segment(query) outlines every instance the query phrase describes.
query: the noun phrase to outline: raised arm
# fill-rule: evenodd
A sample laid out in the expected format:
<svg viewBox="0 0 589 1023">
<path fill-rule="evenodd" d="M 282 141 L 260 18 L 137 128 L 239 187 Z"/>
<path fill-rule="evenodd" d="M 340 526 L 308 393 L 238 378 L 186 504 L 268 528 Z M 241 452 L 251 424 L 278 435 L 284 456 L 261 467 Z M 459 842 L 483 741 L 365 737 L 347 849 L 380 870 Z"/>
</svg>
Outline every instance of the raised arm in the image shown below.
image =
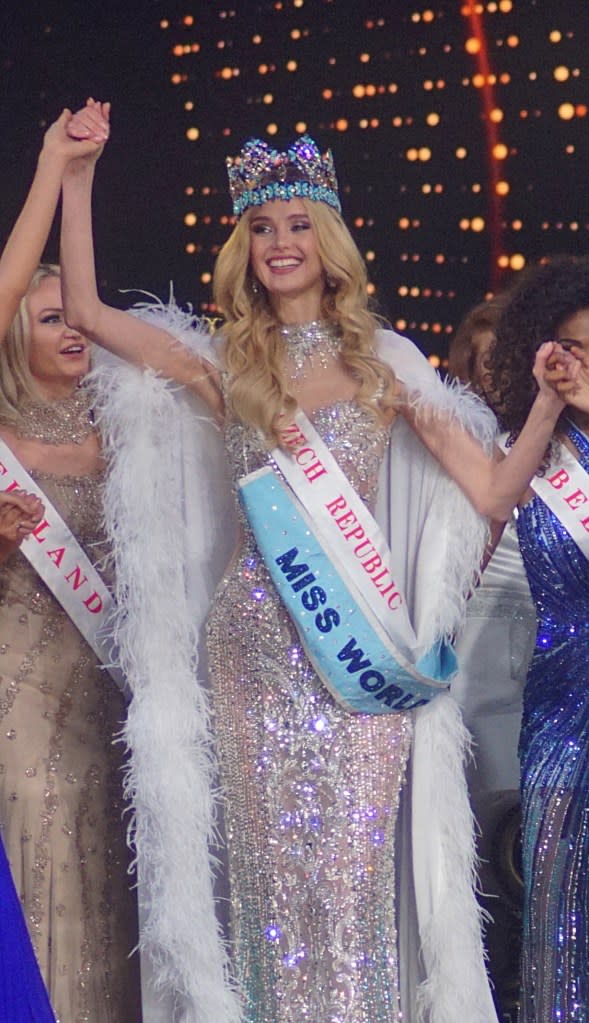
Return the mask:
<svg viewBox="0 0 589 1023">
<path fill-rule="evenodd" d="M 63 177 L 61 248 L 61 262 L 64 311 L 67 323 L 91 340 L 126 360 L 151 369 L 196 391 L 206 402 L 219 419 L 222 415 L 222 403 L 217 372 L 210 364 L 193 353 L 164 330 L 143 321 L 126 312 L 111 307 L 101 301 L 97 290 L 93 246 L 91 200 L 96 158 L 69 162 Z M 88 110 L 79 112 L 73 123 L 73 130 L 82 133 L 85 122 L 91 128 L 109 113 L 102 104 L 93 104 Z"/>
<path fill-rule="evenodd" d="M 34 177 L 24 206 L 11 232 L 0 259 L 0 344 L 18 309 L 19 303 L 26 293 L 35 270 L 42 256 L 51 226 L 59 196 L 63 172 L 69 159 L 83 157 L 96 148 L 96 144 L 86 141 L 78 144 L 68 137 L 66 127 L 71 115 L 70 111 L 64 110 L 59 118 L 47 130 Z"/>
<path fill-rule="evenodd" d="M 494 458 L 489 457 L 477 441 L 455 421 L 420 408 L 416 410 L 410 402 L 401 410 L 423 442 L 464 492 L 480 513 L 500 522 L 508 519 L 514 507 L 526 492 L 533 475 L 542 461 L 559 416 L 565 403 L 545 379 L 546 362 L 554 350 L 554 343 L 547 343 L 538 351 L 534 372 L 539 385 L 539 390 L 524 427 L 506 458 L 498 451 Z M 576 371 L 570 357 L 568 372 L 573 375 Z"/>
</svg>

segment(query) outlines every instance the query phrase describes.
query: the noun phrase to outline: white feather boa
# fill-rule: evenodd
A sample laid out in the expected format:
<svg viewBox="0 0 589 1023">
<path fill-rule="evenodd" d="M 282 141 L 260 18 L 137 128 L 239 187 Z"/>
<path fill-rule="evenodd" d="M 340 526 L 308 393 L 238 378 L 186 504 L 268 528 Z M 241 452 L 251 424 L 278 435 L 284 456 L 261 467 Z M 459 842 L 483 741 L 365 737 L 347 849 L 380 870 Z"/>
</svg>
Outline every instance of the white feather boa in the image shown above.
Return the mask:
<svg viewBox="0 0 589 1023">
<path fill-rule="evenodd" d="M 415 713 L 413 750 L 408 785 L 403 799 L 402 828 L 399 844 L 399 883 L 405 890 L 399 893 L 399 948 L 405 1023 L 498 1023 L 485 968 L 483 940 L 483 915 L 476 898 L 475 828 L 464 771 L 471 741 L 453 697 L 443 694 Z M 377 513 L 397 562 L 398 579 L 407 600 L 419 644 L 424 651 L 440 636 L 450 640 L 463 622 L 467 597 L 477 580 L 482 553 L 488 537 L 488 525 L 425 448 L 401 416 L 395 424 L 389 458 L 382 466 Z M 477 397 L 459 384 L 444 384 L 414 345 L 405 338 L 388 331 L 379 332 L 379 352 L 406 385 L 416 408 L 425 407 L 468 428 L 490 453 L 496 430 L 495 418 Z"/>
<path fill-rule="evenodd" d="M 414 734 L 411 798 L 411 843 L 420 957 L 423 967 L 414 1008 L 409 1011 L 408 1022 L 431 1023 L 498 1023 L 486 972 L 482 933 L 484 915 L 475 897 L 477 878 L 474 822 L 465 779 L 465 760 L 470 754 L 470 736 L 463 724 L 458 706 L 450 695 L 442 695 L 417 712 Z"/>
<path fill-rule="evenodd" d="M 133 693 L 123 738 L 132 754 L 125 785 L 134 807 L 130 835 L 136 858 L 141 925 L 142 972 L 149 974 L 144 996 L 152 1006 L 144 1014 L 145 1023 L 158 1019 L 183 1023 L 236 1023 L 240 1018 L 239 1002 L 229 982 L 226 951 L 221 940 L 212 893 L 213 864 L 209 851 L 215 830 L 215 772 L 210 735 L 208 698 L 197 665 L 197 640 L 215 580 L 203 562 L 212 552 L 217 561 L 225 560 L 232 538 L 230 528 L 224 545 L 214 525 L 216 510 L 201 500 L 205 489 L 221 499 L 226 486 L 223 476 L 223 457 L 217 429 L 207 420 L 199 419 L 202 440 L 191 466 L 186 463 L 182 434 L 195 431 L 187 400 L 149 372 L 141 372 L 103 354 L 92 376 L 98 424 L 102 434 L 109 467 L 104 501 L 106 524 L 114 552 L 117 576 L 114 633 L 121 664 Z M 190 601 L 188 579 L 196 571 L 207 596 L 200 610 Z M 202 507 L 201 522 L 188 533 L 185 501 L 191 501 L 193 510 Z"/>
<path fill-rule="evenodd" d="M 197 668 L 197 645 L 214 587 L 225 563 L 234 532 L 219 432 L 181 389 L 102 354 L 93 375 L 97 413 L 109 464 L 105 518 L 116 556 L 118 613 L 113 630 L 133 695 L 124 737 L 132 753 L 127 785 L 134 807 L 132 834 L 138 869 L 143 961 L 155 974 L 150 993 L 161 991 L 163 1000 L 145 1010 L 145 1023 L 239 1023 L 241 1009 L 229 978 L 227 956 L 215 917 L 211 847 L 215 826 L 215 774 L 204 671 Z M 472 821 L 463 770 L 469 742 L 453 700 L 445 695 L 417 714 L 410 800 L 406 805 L 405 878 L 412 878 L 415 899 L 406 885 L 400 901 L 409 907 L 399 928 L 405 1021 L 496 1023 L 483 962 L 480 915 L 474 895 L 475 858 Z M 435 637 L 451 635 L 460 621 L 466 596 L 476 576 L 487 527 L 403 421 L 398 420 L 381 480 L 379 518 L 387 524 L 419 640 L 426 648 Z M 460 419 L 488 445 L 495 426 L 481 404 L 455 389 L 445 387 L 411 342 L 389 332 L 380 332 L 381 351 L 419 401 Z M 209 336 L 176 307 L 146 307 L 139 313 L 215 361 Z"/>
</svg>

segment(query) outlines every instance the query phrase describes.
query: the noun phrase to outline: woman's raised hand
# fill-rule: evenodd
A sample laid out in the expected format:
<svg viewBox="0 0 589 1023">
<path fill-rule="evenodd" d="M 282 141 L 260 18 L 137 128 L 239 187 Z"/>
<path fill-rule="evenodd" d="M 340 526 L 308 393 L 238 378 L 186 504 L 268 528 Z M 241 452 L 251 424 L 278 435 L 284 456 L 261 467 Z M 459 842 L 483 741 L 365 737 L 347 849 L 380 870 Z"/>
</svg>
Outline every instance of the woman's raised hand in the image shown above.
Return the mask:
<svg viewBox="0 0 589 1023">
<path fill-rule="evenodd" d="M 67 125 L 67 135 L 78 142 L 89 141 L 102 148 L 108 139 L 110 130 L 110 103 L 97 101 L 90 97 L 84 106 L 69 118 Z"/>
<path fill-rule="evenodd" d="M 72 160 L 87 157 L 97 157 L 100 153 L 108 135 L 108 121 L 106 129 L 102 128 L 102 133 L 99 141 L 96 132 L 91 136 L 87 135 L 83 136 L 70 133 L 69 126 L 77 115 L 72 115 L 70 110 L 64 109 L 59 117 L 50 126 L 45 133 L 42 154 L 58 158 L 66 163 Z"/>
<path fill-rule="evenodd" d="M 575 357 L 573 353 L 562 348 L 558 342 L 548 341 L 541 345 L 537 352 L 533 368 L 533 374 L 538 386 L 540 394 L 552 401 L 563 406 L 567 400 L 567 395 L 576 388 L 581 366 L 579 359 Z"/>
<path fill-rule="evenodd" d="M 21 490 L 16 490 L 9 492 L 0 492 L 0 550 L 6 550 L 19 545 L 38 525 L 43 515 L 44 507 L 40 499 L 33 495 Z"/>
<path fill-rule="evenodd" d="M 583 412 L 589 412 L 589 357 L 580 345 L 570 344 L 564 350 L 559 343 L 554 353 L 547 360 L 546 377 L 559 395 L 563 402 Z M 569 372 L 569 366 L 571 359 L 574 372 Z"/>
</svg>

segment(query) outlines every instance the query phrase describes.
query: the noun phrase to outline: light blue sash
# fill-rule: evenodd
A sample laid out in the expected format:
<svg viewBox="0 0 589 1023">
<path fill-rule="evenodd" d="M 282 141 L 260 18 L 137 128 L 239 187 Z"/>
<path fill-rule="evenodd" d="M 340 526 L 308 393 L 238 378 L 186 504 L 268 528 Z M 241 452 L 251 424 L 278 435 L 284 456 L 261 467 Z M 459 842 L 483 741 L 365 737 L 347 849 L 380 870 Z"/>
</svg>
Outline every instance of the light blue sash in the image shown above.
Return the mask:
<svg viewBox="0 0 589 1023">
<path fill-rule="evenodd" d="M 269 466 L 242 478 L 240 482 L 241 500 L 272 579 L 296 626 L 307 653 L 319 676 L 335 698 L 349 711 L 378 714 L 415 709 L 448 688 L 449 681 L 456 670 L 456 661 L 452 648 L 438 643 L 414 665 L 399 652 L 369 607 L 355 595 L 343 566 L 336 566 L 313 529 L 309 517 L 293 492 L 284 484 Z"/>
</svg>

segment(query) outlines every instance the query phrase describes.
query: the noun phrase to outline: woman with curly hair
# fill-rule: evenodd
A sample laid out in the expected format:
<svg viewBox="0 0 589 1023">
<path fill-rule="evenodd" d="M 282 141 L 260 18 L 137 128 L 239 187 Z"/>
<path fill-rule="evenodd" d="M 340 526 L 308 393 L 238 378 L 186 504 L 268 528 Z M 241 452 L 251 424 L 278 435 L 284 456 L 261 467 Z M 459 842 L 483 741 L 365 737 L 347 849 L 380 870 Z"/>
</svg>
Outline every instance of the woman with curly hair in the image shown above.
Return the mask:
<svg viewBox="0 0 589 1023">
<path fill-rule="evenodd" d="M 66 316 L 87 335 L 121 357 L 181 383 L 200 397 L 223 427 L 227 467 L 240 498 L 237 548 L 216 589 L 206 629 L 215 739 L 221 774 L 230 888 L 231 970 L 241 999 L 213 1004 L 225 964 L 211 965 L 212 923 L 204 918 L 208 881 L 194 855 L 193 817 L 204 786 L 170 763 L 178 742 L 169 716 L 180 712 L 190 750 L 195 743 L 193 675 L 183 702 L 179 670 L 170 671 L 185 600 L 158 596 L 159 576 L 183 565 L 177 551 L 179 501 L 167 479 L 180 449 L 170 429 L 182 422 L 158 397 L 158 419 L 142 414 L 130 428 L 140 390 L 158 390 L 153 374 L 141 374 L 122 400 L 126 440 L 117 433 L 116 389 L 107 368 L 101 417 L 111 415 L 111 454 L 132 473 L 134 459 L 121 457 L 120 443 L 166 435 L 166 451 L 142 473 L 136 467 L 131 498 L 122 483 L 113 529 L 119 535 L 117 573 L 126 611 L 136 606 L 137 568 L 145 561 L 145 597 L 136 612 L 156 611 L 128 666 L 138 705 L 148 703 L 146 677 L 162 690 L 149 721 L 132 736 L 139 878 L 146 878 L 147 947 L 171 977 L 176 966 L 201 1019 L 277 1023 L 391 1023 L 423 1014 L 436 1023 L 488 1023 L 496 1018 L 486 979 L 472 880 L 472 830 L 462 768 L 465 737 L 456 706 L 443 690 L 451 672 L 447 642 L 460 617 L 487 536 L 482 514 L 505 518 L 541 458 L 563 404 L 543 378 L 550 345 L 537 358 L 539 393 L 526 428 L 506 459 L 495 462 L 489 452 L 494 427 L 479 400 L 446 388 L 408 340 L 381 328 L 368 309 L 365 265 L 342 219 L 332 157 L 304 135 L 283 153 L 252 139 L 228 168 L 236 225 L 216 261 L 213 296 L 224 321 L 214 333 L 185 329 L 177 310 L 144 309 L 139 317 L 106 306 L 98 297 L 93 270 L 90 205 L 92 166 L 73 165 L 64 178 L 62 244 Z M 218 495 L 198 460 L 198 475 L 183 458 L 179 475 L 189 488 L 206 519 L 187 536 L 190 543 L 211 546 L 214 526 L 227 532 L 229 496 L 216 522 L 205 511 Z M 88 137 L 103 124 L 101 106 L 93 103 L 70 129 Z M 147 530 L 149 547 L 128 575 L 123 562 Z M 122 539 L 129 499 L 138 504 Z M 150 771 L 153 788 L 148 796 L 142 779 Z"/>
<path fill-rule="evenodd" d="M 589 549 L 586 532 L 589 520 L 583 510 L 589 495 L 589 413 L 585 387 L 580 383 L 567 395 L 568 405 L 559 420 L 545 456 L 542 473 L 522 498 L 517 524 L 520 546 L 536 610 L 538 640 L 526 681 L 520 748 L 523 825 L 523 861 L 525 892 L 522 1000 L 521 1023 L 586 1020 L 589 1016 L 589 706 Z M 504 427 L 514 439 L 520 434 L 537 393 L 532 368 L 537 351 L 547 339 L 555 339 L 584 360 L 589 350 L 589 259 L 563 256 L 532 268 L 519 279 L 497 327 L 497 339 L 490 362 L 495 401 Z"/>
</svg>

